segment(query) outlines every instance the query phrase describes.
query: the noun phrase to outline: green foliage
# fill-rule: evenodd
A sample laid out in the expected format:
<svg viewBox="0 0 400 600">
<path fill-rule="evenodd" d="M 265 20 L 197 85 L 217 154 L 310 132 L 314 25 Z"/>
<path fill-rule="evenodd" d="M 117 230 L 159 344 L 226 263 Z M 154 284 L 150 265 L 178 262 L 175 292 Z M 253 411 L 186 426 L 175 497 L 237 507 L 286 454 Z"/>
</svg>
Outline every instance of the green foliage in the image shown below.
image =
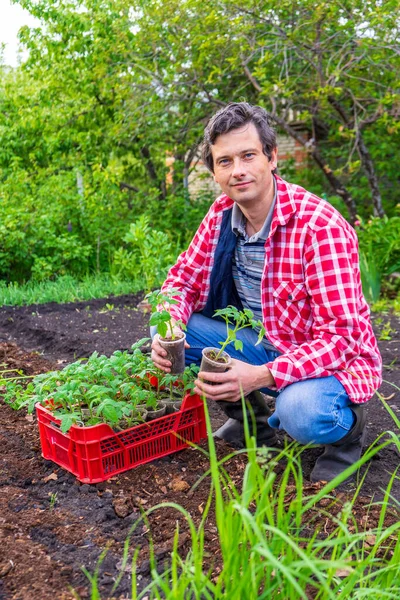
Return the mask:
<svg viewBox="0 0 400 600">
<path fill-rule="evenodd" d="M 380 296 L 382 278 L 382 274 L 377 267 L 373 256 L 369 256 L 364 252 L 360 252 L 359 261 L 360 259 L 360 270 L 363 293 L 365 298 L 369 304 L 377 302 Z"/>
<path fill-rule="evenodd" d="M 33 277 L 39 281 L 70 272 L 80 275 L 85 274 L 89 264 L 88 260 L 90 247 L 76 230 L 67 224 L 75 221 L 71 195 L 59 189 L 67 180 L 51 178 L 39 189 L 20 173 L 14 172 L 8 180 L 3 178 L 0 195 L 0 277 L 17 280 Z M 58 200 L 51 202 L 52 195 Z"/>
<path fill-rule="evenodd" d="M 378 301 L 380 295 L 382 284 L 387 290 L 388 284 L 388 277 L 396 271 L 400 270 L 400 217 L 395 216 L 390 218 L 386 217 L 382 218 L 372 217 L 367 221 L 361 219 L 358 221 L 357 232 L 359 241 L 360 259 L 360 269 L 364 295 L 369 303 L 374 303 Z"/>
<path fill-rule="evenodd" d="M 370 217 L 368 221 L 360 219 L 360 223 L 357 229 L 360 251 L 375 258 L 375 263 L 379 271 L 384 275 L 389 275 L 395 271 L 400 270 L 400 216 L 395 216 L 390 218 L 386 217 L 382 218 Z"/>
<path fill-rule="evenodd" d="M 200 223 L 207 212 L 211 204 L 215 199 L 215 194 L 207 190 L 199 190 L 190 197 L 188 193 L 168 195 L 165 200 L 161 202 L 159 197 L 151 194 L 146 198 L 145 206 L 141 205 L 134 200 L 132 206 L 139 212 L 144 210 L 149 217 L 154 228 L 166 231 L 173 242 L 173 246 L 176 253 L 186 249 Z"/>
<path fill-rule="evenodd" d="M 190 167 L 191 159 L 185 157 L 187 141 L 197 139 L 198 131 L 191 133 L 186 114 L 175 122 L 170 118 L 174 110 L 148 115 L 142 111 L 148 100 L 143 92 L 137 93 L 133 86 L 142 86 L 149 79 L 136 63 L 136 52 L 142 57 L 141 40 L 135 40 L 131 16 L 135 11 L 135 3 L 118 0 L 112 3 L 100 3 L 88 0 L 60 5 L 55 11 L 51 0 L 36 2 L 21 0 L 21 4 L 41 20 L 42 28 L 33 30 L 24 27 L 19 36 L 30 52 L 30 58 L 20 69 L 1 69 L 0 98 L 0 220 L 4 229 L 0 231 L 0 278 L 21 282 L 33 277 L 43 280 L 68 273 L 81 277 L 89 272 L 109 271 L 122 272 L 129 278 L 136 277 L 130 254 L 139 254 L 141 260 L 161 251 L 163 263 L 170 263 L 168 246 L 174 255 L 191 237 L 204 214 L 204 202 L 196 203 L 185 191 L 186 185 L 183 170 Z M 146 213 L 152 229 L 160 232 L 153 245 L 149 239 L 146 255 L 143 239 L 129 240 L 131 222 Z M 149 270 L 144 264 L 143 271 L 149 278 L 145 286 L 148 291 L 160 282 L 165 264 L 161 264 L 152 281 L 156 265 L 154 261 Z M 169 155 L 176 157 L 174 169 L 167 167 L 166 160 Z M 141 251 L 133 252 L 132 245 L 142 244 Z M 162 112 L 160 103 L 153 101 L 153 107 Z"/>
<path fill-rule="evenodd" d="M 151 228 L 149 216 L 143 215 L 131 224 L 128 232 L 123 239 L 126 245 L 115 251 L 111 266 L 111 273 L 119 278 L 142 282 L 144 291 L 148 292 L 164 281 L 168 268 L 173 264 L 174 258 L 173 246 L 167 234 Z"/>
<path fill-rule="evenodd" d="M 32 413 L 37 402 L 54 412 L 54 416 L 61 421 L 61 430 L 66 433 L 72 425 L 95 425 L 99 423 L 106 423 L 113 427 L 128 428 L 143 421 L 142 414 L 142 407 L 154 409 L 162 402 L 162 391 L 168 389 L 172 396 L 172 386 L 182 399 L 187 391 L 193 390 L 193 383 L 198 369 L 193 365 L 187 367 L 182 375 L 176 376 L 167 375 L 156 369 L 149 355 L 141 352 L 140 347 L 149 340 L 144 338 L 134 344 L 130 352 L 115 351 L 109 358 L 94 352 L 87 360 L 81 359 L 70 364 L 61 370 L 37 375 L 25 386 L 23 380 L 31 380 L 26 376 L 5 376 L 0 381 L 5 386 L 4 401 L 16 410 L 26 407 Z M 157 378 L 156 388 L 148 377 L 152 375 Z"/>
<path fill-rule="evenodd" d="M 12 377 L 8 378 L 1 378 L 0 380 L 1 384 L 5 386 L 5 390 L 3 400 L 15 410 L 18 410 L 27 405 L 30 413 L 33 409 L 33 404 L 27 403 L 27 399 L 33 397 L 35 390 L 34 384 L 30 383 L 27 385 L 23 385 L 21 381 L 21 377 Z"/>
<path fill-rule="evenodd" d="M 371 311 L 378 313 L 387 313 L 393 310 L 393 314 L 400 317 L 400 291 L 396 298 L 392 299 L 386 298 L 381 298 L 371 306 Z"/>
<path fill-rule="evenodd" d="M 52 0 L 17 0 L 40 21 L 40 28 L 20 30 L 20 40 L 29 51 L 29 58 L 17 69 L 0 68 L 0 278 L 15 282 L 56 277 L 68 273 L 80 278 L 94 271 L 132 272 L 131 254 L 136 242 L 126 241 L 131 223 L 146 214 L 152 229 L 161 232 L 173 255 L 187 244 L 212 198 L 206 193 L 189 193 L 189 182 L 198 158 L 198 149 L 204 126 L 215 109 L 230 101 L 243 99 L 266 106 L 279 128 L 303 135 L 310 161 L 304 160 L 304 182 L 300 171 L 296 176 L 300 184 L 311 183 L 311 192 L 326 193 L 344 213 L 347 209 L 338 191 L 346 187 L 362 216 L 370 214 L 372 202 L 379 208 L 380 195 L 388 215 L 395 214 L 397 182 L 396 154 L 400 139 L 398 115 L 399 92 L 397 79 L 400 57 L 396 3 L 352 0 L 346 3 L 300 0 L 239 0 L 234 4 L 225 0 L 171 0 L 167 3 L 156 0 L 118 0 L 103 2 L 84 0 L 56 3 Z M 332 173 L 339 179 L 334 194 L 328 185 L 326 175 Z M 293 164 L 282 168 L 291 177 Z M 318 168 L 311 160 L 318 149 Z M 147 290 L 159 284 L 155 282 L 146 282 Z M 168 264 L 167 251 L 161 256 Z"/>
<path fill-rule="evenodd" d="M 62 303 L 89 300 L 96 298 L 105 298 L 111 295 L 121 295 L 133 293 L 143 289 L 142 281 L 122 280 L 106 274 L 94 274 L 79 280 L 67 274 L 52 281 L 39 282 L 31 280 L 26 284 L 21 285 L 0 281 L 0 305 L 21 305 L 40 304 L 50 302 Z"/>
<path fill-rule="evenodd" d="M 391 325 L 390 321 L 387 321 L 383 326 L 380 332 L 379 336 L 379 340 L 382 341 L 389 341 L 391 340 L 393 335 L 396 334 L 396 330 L 391 327 Z"/>
</svg>

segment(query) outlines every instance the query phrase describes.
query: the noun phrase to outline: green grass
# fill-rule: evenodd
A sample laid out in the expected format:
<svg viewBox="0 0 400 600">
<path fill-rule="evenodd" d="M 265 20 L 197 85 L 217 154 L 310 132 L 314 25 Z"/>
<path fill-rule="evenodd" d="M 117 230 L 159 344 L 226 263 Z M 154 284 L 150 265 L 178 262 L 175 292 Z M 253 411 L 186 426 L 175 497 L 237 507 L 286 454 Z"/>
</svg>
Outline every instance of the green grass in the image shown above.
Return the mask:
<svg viewBox="0 0 400 600">
<path fill-rule="evenodd" d="M 111 296 L 115 296 L 138 292 L 143 289 L 142 281 L 122 280 L 106 274 L 88 276 L 82 280 L 78 280 L 70 276 L 61 277 L 54 281 L 36 282 L 31 281 L 23 285 L 11 283 L 0 282 L 0 306 L 6 305 L 17 306 L 46 303 L 51 302 L 62 303 L 83 301 Z"/>
<path fill-rule="evenodd" d="M 156 599 L 191 600 L 245 599 L 252 600 L 321 600 L 396 599 L 400 597 L 400 521 L 388 518 L 389 505 L 397 502 L 390 496 L 393 483 L 398 478 L 397 471 L 392 475 L 382 501 L 363 508 L 365 512 L 376 511 L 375 526 L 361 526 L 352 515 L 363 480 L 359 481 L 356 492 L 340 505 L 332 490 L 381 450 L 392 443 L 400 448 L 399 435 L 388 431 L 377 439 L 358 462 L 314 494 L 308 494 L 303 482 L 301 466 L 301 447 L 294 442 L 277 455 L 266 449 L 256 449 L 254 438 L 247 437 L 247 463 L 241 489 L 236 488 L 223 466 L 232 455 L 218 462 L 209 417 L 207 413 L 211 486 L 211 493 L 200 524 L 196 526 L 186 509 L 173 503 L 164 503 L 150 508 L 142 518 L 146 521 L 152 512 L 172 507 L 187 520 L 191 536 L 191 550 L 184 556 L 180 556 L 178 547 L 179 531 L 176 530 L 169 565 L 162 573 L 156 565 L 154 550 L 151 545 L 151 583 L 138 594 L 135 575 L 139 549 L 130 548 L 130 538 L 126 539 L 122 570 L 132 562 L 132 600 Z M 215 507 L 215 517 L 219 535 L 218 553 L 222 559 L 219 572 L 210 567 L 204 545 L 204 530 L 211 505 Z M 93 577 L 86 572 L 91 584 L 92 599 L 102 599 L 97 584 L 99 566 Z M 278 480 L 275 469 L 278 460 L 286 460 L 286 468 Z M 400 422 L 381 397 L 383 403 L 392 415 L 397 428 Z M 121 575 L 117 579 L 112 593 L 117 591 Z M 326 522 L 332 525 L 327 532 L 323 529 Z"/>
</svg>

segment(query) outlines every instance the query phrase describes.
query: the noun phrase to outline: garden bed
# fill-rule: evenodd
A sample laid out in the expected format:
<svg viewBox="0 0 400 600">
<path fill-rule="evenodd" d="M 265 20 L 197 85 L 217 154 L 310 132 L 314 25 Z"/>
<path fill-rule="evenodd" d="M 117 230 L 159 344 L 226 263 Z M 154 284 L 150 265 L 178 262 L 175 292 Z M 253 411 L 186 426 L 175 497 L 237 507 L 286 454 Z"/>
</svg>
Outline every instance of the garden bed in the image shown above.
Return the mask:
<svg viewBox="0 0 400 600">
<path fill-rule="evenodd" d="M 2 403 L 0 413 L 1 470 L 0 475 L 0 600 L 34 599 L 72 599 L 71 585 L 84 598 L 90 597 L 88 581 L 80 569 L 83 564 L 92 573 L 103 549 L 109 544 L 110 549 L 100 569 L 99 582 L 104 598 L 109 598 L 112 585 L 120 570 L 123 543 L 140 511 L 163 501 L 176 502 L 185 507 L 197 524 L 201 519 L 208 495 L 210 483 L 208 477 L 192 492 L 191 487 L 208 468 L 208 458 L 197 450 L 187 449 L 121 474 L 108 481 L 91 486 L 78 482 L 73 475 L 41 457 L 39 437 L 34 415 L 27 415 L 25 411 L 16 412 Z M 126 297 L 66 305 L 46 305 L 3 309 L 0 321 L 0 357 L 2 362 L 29 375 L 62 367 L 68 361 L 87 356 L 95 350 L 108 355 L 118 349 L 129 349 L 132 343 L 147 333 L 147 318 L 136 308 L 139 296 Z M 355 505 L 354 515 L 360 527 L 373 525 L 378 511 L 364 509 L 374 497 L 378 499 L 400 459 L 392 446 L 382 451 L 378 459 L 371 462 L 361 493 Z M 176 520 L 180 522 L 179 546 L 184 553 L 189 544 L 188 525 L 171 507 L 151 514 L 150 523 L 157 558 L 163 562 L 172 546 Z M 385 366 L 384 379 L 400 386 L 399 347 L 399 318 L 379 315 L 375 329 L 379 337 L 390 338 L 379 340 Z M 375 399 L 368 404 L 368 444 L 381 432 L 395 427 L 379 400 Z M 140 525 L 133 535 L 133 545 L 141 546 L 138 572 L 141 588 L 150 578 L 148 558 L 149 534 L 146 526 Z M 206 527 L 206 550 L 210 562 L 218 572 L 217 533 L 211 512 Z M 239 487 L 246 461 L 244 456 L 237 456 L 228 463 L 228 472 Z M 399 393 L 386 382 L 380 390 L 396 413 L 400 414 Z M 312 449 L 304 453 L 303 470 L 306 480 L 320 449 Z M 215 430 L 224 420 L 217 406 L 210 405 L 212 426 Z M 130 584 L 127 574 L 114 597 L 126 599 Z M 349 487 L 336 493 L 339 507 L 352 491 Z M 232 450 L 220 441 L 217 445 L 218 455 L 223 456 Z M 400 487 L 398 479 L 393 486 L 393 496 L 400 502 Z M 331 528 L 321 510 L 321 523 L 326 532 Z M 320 484 L 306 484 L 307 494 L 318 489 Z"/>
</svg>

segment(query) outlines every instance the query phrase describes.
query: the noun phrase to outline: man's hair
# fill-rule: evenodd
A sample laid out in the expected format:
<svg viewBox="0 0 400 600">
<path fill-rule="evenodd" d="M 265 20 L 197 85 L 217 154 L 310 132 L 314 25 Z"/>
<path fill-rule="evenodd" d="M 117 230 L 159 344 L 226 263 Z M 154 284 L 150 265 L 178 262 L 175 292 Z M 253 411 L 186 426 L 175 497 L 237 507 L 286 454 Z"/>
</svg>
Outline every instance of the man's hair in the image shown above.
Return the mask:
<svg viewBox="0 0 400 600">
<path fill-rule="evenodd" d="M 267 112 L 261 106 L 253 106 L 246 102 L 241 102 L 237 103 L 230 103 L 218 111 L 210 120 L 205 128 L 202 149 L 201 153 L 203 162 L 211 172 L 214 172 L 214 165 L 211 151 L 211 147 L 215 142 L 218 136 L 239 128 L 249 123 L 253 123 L 257 129 L 263 148 L 263 152 L 271 161 L 271 153 L 277 147 L 276 138 L 276 134 L 271 124 L 271 119 Z"/>
</svg>

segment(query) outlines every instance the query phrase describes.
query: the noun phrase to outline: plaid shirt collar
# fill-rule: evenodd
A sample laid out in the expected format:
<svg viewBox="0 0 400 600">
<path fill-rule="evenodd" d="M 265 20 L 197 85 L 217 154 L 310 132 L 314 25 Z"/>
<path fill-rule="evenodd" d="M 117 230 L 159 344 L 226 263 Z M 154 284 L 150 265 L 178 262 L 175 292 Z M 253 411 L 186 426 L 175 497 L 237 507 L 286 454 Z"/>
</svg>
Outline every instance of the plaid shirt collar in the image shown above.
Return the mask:
<svg viewBox="0 0 400 600">
<path fill-rule="evenodd" d="M 246 241 L 257 242 L 265 241 L 268 237 L 273 216 L 277 197 L 277 185 L 274 179 L 274 195 L 271 206 L 261 229 L 252 236 L 248 236 L 246 229 L 246 219 L 239 206 L 236 202 L 233 206 L 232 213 L 232 231 L 237 236 L 242 236 Z"/>
<path fill-rule="evenodd" d="M 296 212 L 296 204 L 293 196 L 293 192 L 279 176 L 274 174 L 276 189 L 276 199 L 269 237 L 274 234 L 279 225 L 285 226 Z M 234 205 L 234 201 L 226 195 L 224 193 L 218 200 L 220 210 L 225 210 L 229 209 Z"/>
<path fill-rule="evenodd" d="M 287 224 L 296 211 L 296 204 L 293 196 L 293 192 L 279 176 L 274 175 L 277 187 L 277 200 L 274 214 L 271 226 L 271 233 L 273 234 L 278 226 L 279 225 L 283 226 Z"/>
</svg>

